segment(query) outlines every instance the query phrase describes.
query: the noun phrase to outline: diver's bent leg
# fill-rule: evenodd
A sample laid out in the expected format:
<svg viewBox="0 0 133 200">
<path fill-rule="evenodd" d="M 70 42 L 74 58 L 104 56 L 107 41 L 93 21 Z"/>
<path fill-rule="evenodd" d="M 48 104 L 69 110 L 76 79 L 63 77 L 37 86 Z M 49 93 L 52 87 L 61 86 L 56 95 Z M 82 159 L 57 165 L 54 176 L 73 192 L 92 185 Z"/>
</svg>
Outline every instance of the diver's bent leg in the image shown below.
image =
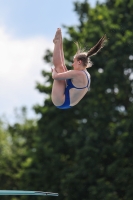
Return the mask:
<svg viewBox="0 0 133 200">
<path fill-rule="evenodd" d="M 53 63 L 57 72 L 60 73 L 65 71 L 63 67 L 63 63 L 61 51 L 61 31 L 58 29 L 55 35 L 55 37 L 53 41 L 55 45 L 54 47 L 53 58 Z M 65 100 L 65 96 L 64 93 L 66 85 L 66 81 L 64 80 L 54 80 L 52 88 L 52 92 L 51 97 L 54 105 L 59 106 L 63 104 Z"/>
<path fill-rule="evenodd" d="M 60 41 L 61 35 L 61 30 L 62 29 L 58 28 L 55 34 L 55 36 L 53 40 L 53 42 L 55 45 L 57 41 L 58 42 L 59 39 Z"/>
<path fill-rule="evenodd" d="M 52 90 L 52 94 L 51 95 L 52 101 L 55 106 L 60 106 L 64 103 L 65 99 L 64 91 L 65 91 L 66 84 L 64 80 L 54 80 Z"/>
<path fill-rule="evenodd" d="M 62 57 L 62 42 L 61 29 L 58 28 L 56 32 L 55 37 L 53 40 L 54 44 L 55 44 L 54 48 L 53 57 L 53 63 L 57 72 L 62 72 L 66 71 L 64 67 L 64 54 Z"/>
<path fill-rule="evenodd" d="M 62 60 L 61 55 L 60 41 L 57 41 L 55 44 L 54 48 L 53 57 L 53 63 L 57 72 L 64 72 Z"/>
<path fill-rule="evenodd" d="M 64 71 L 67 71 L 68 70 L 65 64 L 64 53 L 63 49 L 63 45 L 62 34 L 61 35 L 61 40 L 60 44 L 61 54 L 61 58 L 63 66 Z"/>
</svg>

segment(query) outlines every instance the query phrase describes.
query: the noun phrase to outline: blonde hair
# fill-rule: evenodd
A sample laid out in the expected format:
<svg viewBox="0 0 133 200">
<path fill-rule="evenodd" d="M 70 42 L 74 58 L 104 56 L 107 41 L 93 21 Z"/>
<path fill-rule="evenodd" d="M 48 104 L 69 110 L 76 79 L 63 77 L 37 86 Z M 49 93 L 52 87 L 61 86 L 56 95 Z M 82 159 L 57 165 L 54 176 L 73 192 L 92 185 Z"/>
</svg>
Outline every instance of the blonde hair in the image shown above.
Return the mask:
<svg viewBox="0 0 133 200">
<path fill-rule="evenodd" d="M 97 43 L 94 47 L 93 47 L 87 52 L 85 52 L 83 48 L 82 50 L 78 42 L 75 42 L 75 43 L 77 47 L 77 52 L 75 56 L 77 60 L 81 60 L 83 64 L 83 66 L 85 66 L 87 68 L 91 67 L 93 63 L 91 62 L 90 57 L 97 54 L 101 49 L 102 48 L 103 48 L 105 43 L 107 40 L 106 35 L 104 35 Z"/>
</svg>

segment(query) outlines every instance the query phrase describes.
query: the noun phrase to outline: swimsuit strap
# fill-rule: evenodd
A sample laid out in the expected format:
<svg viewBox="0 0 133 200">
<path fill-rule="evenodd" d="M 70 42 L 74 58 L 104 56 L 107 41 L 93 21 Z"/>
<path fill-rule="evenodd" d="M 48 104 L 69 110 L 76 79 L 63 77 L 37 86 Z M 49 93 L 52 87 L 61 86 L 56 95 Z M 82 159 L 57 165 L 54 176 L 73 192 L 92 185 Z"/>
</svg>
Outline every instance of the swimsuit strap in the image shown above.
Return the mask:
<svg viewBox="0 0 133 200">
<path fill-rule="evenodd" d="M 84 70 L 82 70 L 85 74 L 87 78 L 88 82 L 87 86 L 80 88 L 74 87 L 78 89 L 83 89 L 88 87 L 90 84 L 90 80 L 87 74 Z"/>
<path fill-rule="evenodd" d="M 82 70 L 86 75 L 88 82 L 87 86 L 79 88 L 79 87 L 74 86 L 71 80 L 72 79 L 68 79 L 66 80 L 67 82 L 67 88 L 71 89 L 72 88 L 79 89 L 83 89 L 88 87 L 90 82 L 89 78 L 87 74 L 84 70 Z"/>
<path fill-rule="evenodd" d="M 85 74 L 87 78 L 88 82 L 87 86 L 85 87 L 88 87 L 90 82 L 90 80 L 86 72 L 87 71 L 82 70 Z"/>
</svg>

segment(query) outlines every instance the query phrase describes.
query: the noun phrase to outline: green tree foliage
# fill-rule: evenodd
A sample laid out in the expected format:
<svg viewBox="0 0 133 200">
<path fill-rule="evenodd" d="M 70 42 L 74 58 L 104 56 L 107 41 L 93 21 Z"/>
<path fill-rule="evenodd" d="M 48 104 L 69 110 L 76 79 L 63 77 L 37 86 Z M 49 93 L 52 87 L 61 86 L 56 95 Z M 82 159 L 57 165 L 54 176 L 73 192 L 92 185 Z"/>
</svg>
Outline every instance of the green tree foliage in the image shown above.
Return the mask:
<svg viewBox="0 0 133 200">
<path fill-rule="evenodd" d="M 8 129 L 13 138 L 13 146 L 10 146 L 5 139 L 5 144 L 11 148 L 12 156 L 6 156 L 6 158 L 14 159 L 15 171 L 11 170 L 10 177 L 13 173 L 13 183 L 16 184 L 13 188 L 17 189 L 50 191 L 59 193 L 59 197 L 49 197 L 48 199 L 58 198 L 60 200 L 76 200 L 80 199 L 85 200 L 132 200 L 133 192 L 132 188 L 133 186 L 133 125 L 132 121 L 133 113 L 133 38 L 133 28 L 132 24 L 133 18 L 133 1 L 113 0 L 107 0 L 104 4 L 97 3 L 96 8 L 91 8 L 87 0 L 81 3 L 77 2 L 73 4 L 80 23 L 76 26 L 65 27 L 68 37 L 63 40 L 67 67 L 71 69 L 72 60 L 76 50 L 74 41 L 78 41 L 83 47 L 90 48 L 97 42 L 102 35 L 106 34 L 108 39 L 107 45 L 95 56 L 91 58 L 94 64 L 89 70 L 92 79 L 91 88 L 87 95 L 83 98 L 79 104 L 72 108 L 67 110 L 58 110 L 52 103 L 50 96 L 53 81 L 50 73 L 45 71 L 41 72 L 46 81 L 45 85 L 37 83 L 37 89 L 48 96 L 44 102 L 43 106 L 39 105 L 35 106 L 35 112 L 41 115 L 38 121 L 38 127 L 32 122 L 26 121 L 22 124 L 16 124 Z M 52 53 L 48 50 L 44 58 L 45 62 L 52 64 Z M 33 199 L 44 199 L 41 197 L 30 197 Z M 16 199 L 30 199 L 23 196 Z M 6 163 L 7 171 L 9 167 Z M 13 166 L 10 161 L 9 165 Z"/>
<path fill-rule="evenodd" d="M 64 47 L 66 62 L 69 69 L 71 65 L 72 58 L 76 50 L 73 41 L 78 41 L 87 48 L 91 48 L 99 39 L 103 34 L 107 34 L 108 39 L 108 43 L 100 53 L 92 59 L 94 66 L 89 70 L 92 79 L 91 90 L 81 102 L 76 106 L 69 110 L 59 110 L 53 106 L 50 98 L 47 98 L 43 106 L 38 106 L 35 108 L 37 113 L 42 114 L 39 121 L 40 135 L 40 140 L 38 150 L 38 162 L 42 163 L 41 168 L 42 175 L 39 181 L 42 185 L 41 188 L 50 189 L 61 194 L 59 199 L 79 199 L 86 200 L 90 199 L 121 200 L 131 200 L 133 195 L 133 173 L 132 169 L 133 165 L 133 148 L 132 144 L 133 138 L 133 126 L 132 122 L 133 112 L 133 75 L 132 77 L 133 67 L 132 63 L 133 57 L 133 28 L 132 24 L 133 18 L 133 0 L 125 1 L 117 0 L 115 1 L 109 0 L 103 4 L 97 3 L 96 7 L 92 9 L 87 1 L 82 2 L 84 3 L 75 2 L 75 11 L 79 18 L 79 25 L 75 27 L 65 27 L 70 38 L 64 38 Z M 37 86 L 39 91 L 50 95 L 52 85 L 47 87 L 39 84 Z M 44 58 L 46 62 L 51 62 L 51 53 L 47 52 Z M 51 83 L 51 75 L 43 70 L 43 76 L 47 77 L 47 81 Z"/>
<path fill-rule="evenodd" d="M 39 135 L 40 141 L 37 150 L 37 155 L 38 163 L 41 163 L 41 173 L 37 175 L 40 179 L 40 189 L 44 188 L 56 192 L 60 193 L 59 199 L 63 199 L 67 200 L 72 199 L 95 200 L 93 199 L 118 200 L 131 200 L 133 195 L 133 173 L 132 169 L 133 165 L 133 125 L 132 121 L 133 111 L 133 79 L 132 75 L 133 69 L 132 65 L 133 55 L 133 28 L 132 24 L 133 18 L 133 0 L 125 1 L 117 0 L 115 1 L 109 0 L 103 4 L 97 3 L 96 8 L 91 8 L 87 0 L 82 3 L 75 2 L 75 11 L 79 18 L 79 25 L 69 27 L 65 27 L 70 38 L 64 38 L 64 47 L 66 62 L 69 69 L 70 69 L 73 56 L 76 50 L 73 41 L 77 41 L 85 47 L 90 48 L 96 43 L 103 34 L 106 34 L 108 38 L 108 43 L 98 55 L 92 58 L 94 65 L 89 71 L 91 75 L 92 82 L 90 91 L 78 105 L 69 110 L 58 110 L 52 103 L 50 98 L 47 98 L 43 106 L 37 106 L 35 109 L 37 113 L 42 114 L 38 124 L 40 130 Z M 37 85 L 39 91 L 50 95 L 51 90 L 51 74 L 43 71 L 43 76 L 47 78 L 47 82 L 50 83 L 50 86 Z M 44 58 L 46 61 L 51 63 L 51 53 L 47 52 Z"/>
<path fill-rule="evenodd" d="M 19 119 L 15 124 L 6 126 L 1 122 L 0 131 L 0 190 L 28 190 L 26 187 L 25 189 L 25 182 L 28 183 L 29 177 L 33 170 L 36 170 L 31 168 L 30 167 L 30 171 L 27 170 L 31 165 L 33 161 L 35 152 L 36 152 L 36 148 L 35 141 L 37 142 L 38 138 L 37 129 L 37 124 L 35 120 L 33 120 L 27 119 L 26 114 L 26 109 L 22 107 L 22 111 L 23 112 L 18 115 Z M 4 200 L 17 200 L 21 198 L 23 199 L 23 197 L 19 196 L 2 196 L 1 199 Z M 29 187 L 29 191 L 31 189 L 32 191 L 32 185 L 30 185 Z"/>
<path fill-rule="evenodd" d="M 7 187 L 8 189 L 9 184 L 10 186 L 13 179 L 14 181 L 14 178 L 11 172 L 11 167 L 10 165 L 12 161 L 11 156 L 12 156 L 11 147 L 11 142 L 12 144 L 10 133 L 8 131 L 4 130 L 4 125 L 1 121 L 0 124 L 0 187 L 1 189 L 5 187 Z M 12 168 L 13 170 L 13 167 Z"/>
</svg>

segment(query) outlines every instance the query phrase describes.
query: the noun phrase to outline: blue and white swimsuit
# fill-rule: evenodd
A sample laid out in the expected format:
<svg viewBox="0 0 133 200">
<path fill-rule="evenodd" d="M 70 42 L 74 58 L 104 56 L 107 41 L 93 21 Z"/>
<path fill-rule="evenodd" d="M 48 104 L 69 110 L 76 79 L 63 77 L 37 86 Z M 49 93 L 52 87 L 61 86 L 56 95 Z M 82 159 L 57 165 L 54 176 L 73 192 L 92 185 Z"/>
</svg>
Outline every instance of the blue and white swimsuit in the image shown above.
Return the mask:
<svg viewBox="0 0 133 200">
<path fill-rule="evenodd" d="M 65 94 L 65 99 L 64 103 L 60 106 L 56 106 L 57 108 L 62 109 L 67 109 L 73 107 L 71 106 L 70 105 L 70 97 L 69 90 L 72 88 L 81 89 L 88 88 L 90 85 L 90 79 L 87 74 L 83 69 L 82 71 L 86 74 L 87 80 L 88 78 L 88 82 L 87 86 L 80 88 L 74 86 L 71 80 L 72 79 L 68 79 L 66 80 L 67 86 L 66 86 L 64 94 Z"/>
</svg>

